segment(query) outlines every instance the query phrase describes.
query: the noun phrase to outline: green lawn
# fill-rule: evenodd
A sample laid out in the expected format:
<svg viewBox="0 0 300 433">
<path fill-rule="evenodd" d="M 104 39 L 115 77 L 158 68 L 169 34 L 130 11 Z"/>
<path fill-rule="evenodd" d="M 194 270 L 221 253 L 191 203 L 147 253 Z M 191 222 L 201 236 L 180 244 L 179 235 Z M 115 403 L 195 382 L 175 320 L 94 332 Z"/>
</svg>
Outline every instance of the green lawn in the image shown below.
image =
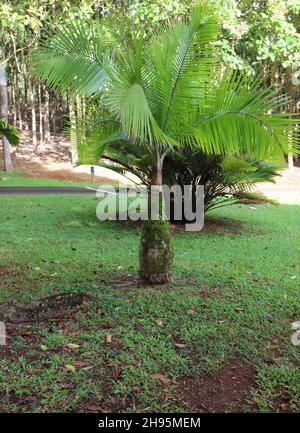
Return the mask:
<svg viewBox="0 0 300 433">
<path fill-rule="evenodd" d="M 255 375 L 251 391 L 243 404 L 243 410 L 258 411 L 300 411 L 300 346 L 291 345 L 291 323 L 300 319 L 300 232 L 299 228 L 300 206 L 260 207 L 255 211 L 250 208 L 236 206 L 213 212 L 209 218 L 225 218 L 224 227 L 214 233 L 174 233 L 175 258 L 174 281 L 170 287 L 141 287 L 136 281 L 138 262 L 137 256 L 140 229 L 131 225 L 112 222 L 99 223 L 95 215 L 96 199 L 89 196 L 48 196 L 12 197 L 2 196 L 0 203 L 0 302 L 15 299 L 23 302 L 64 291 L 86 291 L 95 293 L 95 303 L 59 320 L 40 323 L 30 328 L 16 327 L 9 328 L 9 347 L 0 349 L 0 412 L 23 411 L 49 412 L 62 411 L 182 411 L 192 409 L 180 386 L 184 377 L 205 378 L 232 361 L 252 365 Z M 239 230 L 229 231 L 226 219 L 234 219 Z"/>
<path fill-rule="evenodd" d="M 88 186 L 95 187 L 95 185 L 98 185 L 98 182 L 94 182 L 90 181 L 89 182 L 81 181 L 71 181 L 54 179 L 46 178 L 41 178 L 31 177 L 20 171 L 14 171 L 8 173 L 0 170 L 0 187 L 67 187 L 84 187 Z M 102 185 L 107 185 L 110 183 L 104 182 L 106 183 L 101 182 Z"/>
</svg>

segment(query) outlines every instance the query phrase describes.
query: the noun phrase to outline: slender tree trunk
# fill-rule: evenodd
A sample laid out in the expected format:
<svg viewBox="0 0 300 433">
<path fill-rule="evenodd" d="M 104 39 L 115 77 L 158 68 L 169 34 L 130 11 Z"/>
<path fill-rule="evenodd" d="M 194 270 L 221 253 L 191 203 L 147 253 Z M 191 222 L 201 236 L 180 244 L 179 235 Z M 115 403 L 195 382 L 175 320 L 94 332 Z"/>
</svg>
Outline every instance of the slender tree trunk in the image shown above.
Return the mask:
<svg viewBox="0 0 300 433">
<path fill-rule="evenodd" d="M 23 127 L 27 132 L 29 129 L 29 121 L 28 117 L 29 109 L 28 98 L 29 94 L 27 74 L 24 56 L 22 56 L 22 66 L 23 64 L 22 71 L 22 86 L 23 100 L 22 107 L 23 111 L 22 115 L 23 119 Z"/>
<path fill-rule="evenodd" d="M 52 91 L 50 95 L 51 104 L 51 108 L 50 112 L 51 112 L 50 118 L 52 129 L 53 135 L 55 136 L 57 132 L 56 118 L 58 114 L 57 111 L 58 106 L 57 103 L 56 98 L 53 93 Z"/>
<path fill-rule="evenodd" d="M 75 111 L 74 106 L 72 101 L 70 99 L 69 104 L 69 119 L 71 123 L 71 154 L 72 162 L 73 166 L 77 164 L 78 162 L 77 140 L 77 135 L 75 119 L 76 114 Z"/>
<path fill-rule="evenodd" d="M 86 138 L 86 102 L 85 97 L 82 98 L 81 109 L 81 114 L 83 123 L 82 140 L 85 140 Z"/>
<path fill-rule="evenodd" d="M 292 77 L 290 75 L 289 79 L 288 92 L 288 96 L 290 97 L 289 110 L 290 113 L 294 113 L 294 90 L 295 92 L 294 86 L 292 81 Z M 294 154 L 290 153 L 288 155 L 288 166 L 289 170 L 293 170 L 294 166 L 294 160 L 293 155 Z M 291 133 L 289 138 L 292 145 L 293 139 L 293 133 Z"/>
<path fill-rule="evenodd" d="M 42 94 L 42 90 L 40 84 L 38 88 L 39 104 L 39 146 L 42 147 L 44 146 L 44 139 L 43 122 L 43 107 Z"/>
<path fill-rule="evenodd" d="M 31 120 L 32 138 L 32 142 L 36 149 L 37 145 L 37 141 L 36 122 L 36 117 L 35 98 L 34 89 L 31 76 L 28 79 L 28 86 L 29 96 L 31 104 Z"/>
<path fill-rule="evenodd" d="M 11 86 L 11 97 L 12 101 L 13 119 L 13 123 L 15 127 L 17 127 L 17 123 L 16 106 L 16 98 L 15 83 L 15 79 L 14 77 Z"/>
<path fill-rule="evenodd" d="M 13 32 L 10 32 L 10 36 L 12 43 L 15 64 L 16 68 L 15 73 L 15 91 L 16 111 L 16 115 L 19 121 L 19 128 L 21 132 L 23 128 L 22 113 L 22 107 L 21 109 L 22 103 L 21 84 L 20 80 L 21 74 L 21 68 L 17 53 L 16 42 L 15 37 Z"/>
<path fill-rule="evenodd" d="M 0 115 L 7 123 L 8 119 L 8 100 L 7 81 L 5 77 L 5 69 L 4 65 L 0 65 L 0 91 L 1 111 Z M 10 144 L 6 137 L 2 136 L 3 149 L 3 153 L 4 171 L 10 171 L 13 169 L 10 150 Z"/>
<path fill-rule="evenodd" d="M 163 218 L 162 205 L 162 168 L 160 163 L 159 166 L 153 168 L 152 173 L 151 185 L 152 187 L 148 197 L 149 202 L 148 209 L 148 220 L 144 221 L 143 225 L 140 248 L 140 276 L 144 282 L 152 285 L 168 283 L 171 279 L 172 275 L 173 253 L 169 222 Z M 158 215 L 155 211 L 153 214 L 153 202 L 151 202 L 152 196 L 157 205 Z"/>
<path fill-rule="evenodd" d="M 65 106 L 63 96 L 59 95 L 59 118 L 60 122 L 59 127 L 60 132 L 63 130 L 64 126 L 65 117 L 69 106 L 69 99 L 68 95 L 66 95 L 66 99 L 67 101 Z M 67 110 L 65 109 L 67 106 Z"/>
<path fill-rule="evenodd" d="M 289 154 L 288 157 L 288 166 L 289 170 L 293 170 L 294 168 L 294 159 L 292 154 Z"/>
<path fill-rule="evenodd" d="M 268 76 L 269 72 L 268 64 L 266 63 L 265 62 L 262 66 L 262 68 L 263 84 L 264 88 L 268 88 L 269 86 Z"/>
<path fill-rule="evenodd" d="M 17 112 L 18 126 L 21 132 L 23 129 L 22 108 L 22 95 L 21 91 L 20 74 L 16 72 L 16 102 Z"/>
<path fill-rule="evenodd" d="M 49 111 L 49 94 L 48 90 L 45 85 L 43 85 L 44 103 L 44 139 L 45 143 L 50 143 L 50 130 Z"/>
</svg>

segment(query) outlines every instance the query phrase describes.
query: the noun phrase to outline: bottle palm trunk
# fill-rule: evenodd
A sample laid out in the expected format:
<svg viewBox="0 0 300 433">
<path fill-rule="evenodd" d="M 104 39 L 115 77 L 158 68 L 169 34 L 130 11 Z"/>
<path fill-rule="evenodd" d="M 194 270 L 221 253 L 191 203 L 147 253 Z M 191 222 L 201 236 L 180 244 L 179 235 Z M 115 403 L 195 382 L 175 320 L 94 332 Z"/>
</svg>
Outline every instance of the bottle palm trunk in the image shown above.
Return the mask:
<svg viewBox="0 0 300 433">
<path fill-rule="evenodd" d="M 161 284 L 168 283 L 171 279 L 172 274 L 173 252 L 170 231 L 169 221 L 163 218 L 162 207 L 162 171 L 159 167 L 152 170 L 151 186 L 151 190 L 148 196 L 148 207 L 149 219 L 143 223 L 143 227 L 142 232 L 140 248 L 140 276 L 145 283 L 152 284 Z M 158 214 L 154 212 L 150 205 L 156 200 L 158 200 Z M 154 200 L 150 200 L 155 194 Z"/>
</svg>

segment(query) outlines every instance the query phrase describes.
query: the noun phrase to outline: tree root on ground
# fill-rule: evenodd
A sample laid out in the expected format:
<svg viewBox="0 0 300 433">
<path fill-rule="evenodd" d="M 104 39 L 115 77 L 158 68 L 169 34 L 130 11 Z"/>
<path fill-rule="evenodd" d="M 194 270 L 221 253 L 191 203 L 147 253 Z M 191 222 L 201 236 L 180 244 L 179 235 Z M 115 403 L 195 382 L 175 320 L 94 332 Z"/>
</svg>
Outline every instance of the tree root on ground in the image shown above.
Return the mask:
<svg viewBox="0 0 300 433">
<path fill-rule="evenodd" d="M 24 304 L 15 302 L 3 304 L 0 304 L 0 321 L 7 323 L 21 323 L 41 321 L 50 319 L 58 316 L 62 316 L 68 313 L 70 310 L 80 306 L 87 306 L 93 299 L 93 295 L 89 293 L 77 293 L 67 292 L 64 293 L 43 298 Z"/>
</svg>

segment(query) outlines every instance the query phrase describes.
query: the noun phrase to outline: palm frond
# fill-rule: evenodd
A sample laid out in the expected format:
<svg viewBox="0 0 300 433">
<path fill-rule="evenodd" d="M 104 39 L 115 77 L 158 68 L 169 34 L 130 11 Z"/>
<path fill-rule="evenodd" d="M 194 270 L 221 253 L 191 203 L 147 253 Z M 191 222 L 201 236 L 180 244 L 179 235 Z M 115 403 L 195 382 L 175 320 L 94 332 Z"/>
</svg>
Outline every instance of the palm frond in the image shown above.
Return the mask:
<svg viewBox="0 0 300 433">
<path fill-rule="evenodd" d="M 287 102 L 285 98 L 275 96 L 273 89 L 262 89 L 259 80 L 231 73 L 224 76 L 220 84 L 216 87 L 214 100 L 210 101 L 210 107 L 202 107 L 198 122 L 192 132 L 184 137 L 185 141 L 199 146 L 208 153 L 229 154 L 248 154 L 262 160 L 272 157 L 282 160 L 284 153 L 287 153 L 291 146 L 289 138 L 295 127 L 296 119 L 292 119 L 288 113 L 273 114 L 280 107 Z M 292 147 L 295 152 L 299 147 L 299 139 L 295 135 Z"/>
<path fill-rule="evenodd" d="M 5 136 L 10 143 L 11 145 L 15 146 L 19 144 L 19 134 L 18 130 L 14 127 L 10 125 L 5 121 L 2 119 L 0 119 L 0 136 Z"/>
<path fill-rule="evenodd" d="M 121 123 L 123 132 L 129 140 L 134 143 L 142 143 L 148 146 L 151 152 L 163 147 L 173 145 L 176 141 L 168 136 L 161 130 L 152 113 L 144 89 L 142 79 L 142 66 L 143 46 L 142 41 L 138 40 L 134 44 L 133 48 L 124 53 L 119 59 L 119 68 L 114 71 L 114 77 L 111 81 L 110 91 L 107 93 L 105 102 L 113 116 Z"/>
<path fill-rule="evenodd" d="M 272 199 L 263 194 L 255 192 L 240 192 L 232 195 L 232 197 L 236 200 L 236 204 L 250 205 L 254 205 L 269 204 L 278 207 L 280 202 L 276 201 L 278 200 Z"/>
<path fill-rule="evenodd" d="M 190 20 L 183 20 L 171 27 L 166 28 L 162 33 L 151 41 L 149 49 L 149 60 L 145 67 L 143 78 L 145 82 L 149 82 L 151 86 L 146 91 L 154 114 L 162 128 L 173 131 L 182 119 L 191 105 L 193 113 L 195 104 L 202 100 L 208 83 L 218 69 L 218 60 L 215 54 L 214 44 L 219 34 L 219 23 L 212 7 L 206 2 L 201 2 L 194 10 Z"/>
<path fill-rule="evenodd" d="M 108 53 L 104 48 L 100 31 L 98 27 L 90 27 L 85 22 L 78 20 L 68 21 L 63 27 L 58 28 L 56 35 L 51 38 L 46 40 L 41 47 L 33 52 L 30 57 L 31 69 L 34 75 L 42 80 L 46 80 L 50 86 L 62 92 L 69 91 L 74 94 L 80 94 L 89 95 L 98 91 L 103 88 L 107 82 L 106 66 L 110 63 L 110 57 Z"/>
<path fill-rule="evenodd" d="M 101 121 L 99 124 L 90 130 L 86 130 L 86 125 L 81 125 L 80 119 L 74 119 L 69 130 L 70 141 L 74 148 L 77 148 L 78 156 L 80 164 L 97 164 L 101 158 L 105 150 L 110 144 L 123 142 L 121 141 L 125 139 L 121 131 L 118 123 L 109 119 Z"/>
</svg>

